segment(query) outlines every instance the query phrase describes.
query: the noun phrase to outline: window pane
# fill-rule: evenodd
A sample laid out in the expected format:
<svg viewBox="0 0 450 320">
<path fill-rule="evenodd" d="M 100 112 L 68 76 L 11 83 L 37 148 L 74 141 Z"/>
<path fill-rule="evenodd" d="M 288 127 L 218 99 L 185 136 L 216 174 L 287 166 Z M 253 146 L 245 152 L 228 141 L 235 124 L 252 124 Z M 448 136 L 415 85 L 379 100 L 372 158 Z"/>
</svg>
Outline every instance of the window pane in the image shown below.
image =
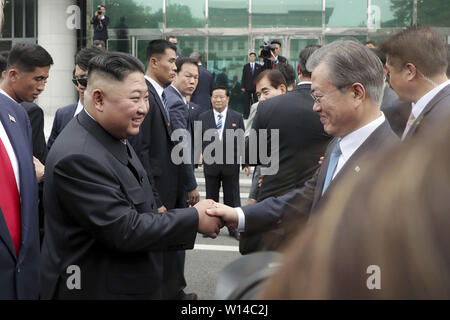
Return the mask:
<svg viewBox="0 0 450 320">
<path fill-rule="evenodd" d="M 9 51 L 12 47 L 12 41 L 10 41 L 0 40 L 0 51 Z"/>
<path fill-rule="evenodd" d="M 108 51 L 115 51 L 119 52 L 130 53 L 131 55 L 131 41 L 127 39 L 123 39 L 113 40 L 109 39 L 108 42 Z"/>
<path fill-rule="evenodd" d="M 206 38 L 204 37 L 177 37 L 178 41 L 178 44 L 177 48 L 180 53 L 185 57 L 189 57 L 189 55 L 193 52 L 201 52 L 205 57 L 205 46 Z"/>
<path fill-rule="evenodd" d="M 427 25 L 437 27 L 450 27 L 450 2 L 447 0 L 418 0 L 417 9 L 417 25 Z"/>
<path fill-rule="evenodd" d="M 247 63 L 248 45 L 248 36 L 235 36 L 223 37 L 217 36 L 209 38 L 209 51 L 207 67 L 209 71 L 213 73 L 215 80 L 216 86 L 224 86 L 230 89 L 230 100 L 229 107 L 242 113 L 243 113 L 244 107 L 244 97 L 241 88 L 241 79 L 243 66 Z M 218 50 L 220 44 L 224 43 L 227 43 L 223 46 L 223 50 Z"/>
<path fill-rule="evenodd" d="M 35 0 L 26 0 L 25 3 L 26 8 L 25 6 L 26 13 L 25 11 L 26 21 L 26 37 L 34 37 L 35 31 Z"/>
<path fill-rule="evenodd" d="M 206 23 L 205 12 L 205 1 L 179 0 L 167 0 L 167 28 L 204 28 Z"/>
<path fill-rule="evenodd" d="M 208 8 L 209 18 L 208 23 L 209 27 L 213 27 L 236 28 L 241 27 L 248 28 L 248 0 L 229 0 L 225 1 L 221 0 L 210 0 L 209 3 L 209 10 Z"/>
<path fill-rule="evenodd" d="M 15 0 L 14 3 L 14 36 L 20 38 L 24 37 L 23 32 L 23 0 Z"/>
<path fill-rule="evenodd" d="M 162 28 L 163 22 L 162 0 L 105 0 L 106 14 L 110 19 L 108 29 L 123 28 L 123 24 L 125 24 L 127 28 L 138 28 L 142 29 L 153 28 Z M 94 0 L 93 3 L 92 13 L 87 13 L 92 16 L 97 9 L 97 6 L 103 2 L 100 0 Z"/>
<path fill-rule="evenodd" d="M 252 2 L 252 27 L 257 28 L 288 27 L 322 27 L 322 0 L 282 0 L 278 1 L 268 0 L 256 0 Z"/>
<path fill-rule="evenodd" d="M 371 4 L 372 22 L 377 28 L 382 27 L 406 27 L 412 25 L 413 4 L 413 0 L 405 0 L 401 1 L 391 0 L 372 0 Z"/>
<path fill-rule="evenodd" d="M 366 41 L 367 37 L 366 35 L 347 35 L 349 36 L 343 35 L 327 35 L 324 40 L 324 44 L 327 44 L 332 42 L 338 39 L 355 39 L 364 44 L 367 40 Z"/>
<path fill-rule="evenodd" d="M 326 26 L 329 27 L 334 28 L 367 27 L 367 0 L 326 0 Z"/>
<path fill-rule="evenodd" d="M 318 44 L 320 40 L 316 39 L 291 39 L 290 42 L 290 62 L 291 64 L 294 68 L 294 70 L 297 70 L 298 61 L 299 53 L 307 46 L 313 44 Z M 297 83 L 299 82 L 298 75 L 297 76 Z"/>
<path fill-rule="evenodd" d="M 4 13 L 3 18 L 4 16 L 4 21 L 2 31 L 2 37 L 4 38 L 8 38 L 12 37 L 12 18 L 11 20 L 12 14 L 12 0 L 6 0 L 5 3 L 4 9 Z"/>
</svg>

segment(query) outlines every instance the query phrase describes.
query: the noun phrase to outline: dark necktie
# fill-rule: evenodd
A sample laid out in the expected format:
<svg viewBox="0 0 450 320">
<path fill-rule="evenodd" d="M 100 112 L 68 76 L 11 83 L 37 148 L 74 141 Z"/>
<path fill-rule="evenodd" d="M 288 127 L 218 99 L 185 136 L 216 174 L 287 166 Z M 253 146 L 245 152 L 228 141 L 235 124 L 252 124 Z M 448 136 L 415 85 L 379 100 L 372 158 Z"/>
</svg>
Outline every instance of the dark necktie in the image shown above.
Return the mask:
<svg viewBox="0 0 450 320">
<path fill-rule="evenodd" d="M 342 153 L 340 147 L 339 142 L 337 142 L 331 154 L 327 172 L 322 192 L 322 197 L 323 195 L 327 189 L 331 181 L 337 166 L 339 158 Z"/>
<path fill-rule="evenodd" d="M 16 250 L 16 254 L 17 256 L 20 248 L 21 233 L 20 210 L 20 198 L 12 165 L 6 149 L 2 141 L 0 140 L 0 193 L 0 207 L 7 225 Z"/>
<path fill-rule="evenodd" d="M 163 90 L 162 97 L 161 95 L 165 111 L 166 111 L 167 120 L 170 122 L 170 117 L 168 107 L 167 99 L 164 91 Z"/>
<path fill-rule="evenodd" d="M 251 64 L 252 76 L 254 73 L 254 64 Z"/>
</svg>

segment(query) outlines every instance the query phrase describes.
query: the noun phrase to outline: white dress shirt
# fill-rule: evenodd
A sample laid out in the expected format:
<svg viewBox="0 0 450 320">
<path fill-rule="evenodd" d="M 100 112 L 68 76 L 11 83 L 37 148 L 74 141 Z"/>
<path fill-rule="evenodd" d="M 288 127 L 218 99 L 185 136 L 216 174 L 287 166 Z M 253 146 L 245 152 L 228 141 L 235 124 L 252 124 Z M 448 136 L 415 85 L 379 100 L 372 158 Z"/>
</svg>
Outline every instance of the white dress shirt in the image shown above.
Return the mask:
<svg viewBox="0 0 450 320">
<path fill-rule="evenodd" d="M 228 106 L 220 113 L 218 112 L 214 109 L 213 109 L 216 126 L 217 128 L 218 119 L 218 115 L 221 114 L 222 116 L 222 127 L 218 133 L 219 135 L 219 139 L 222 140 L 225 123 Z"/>
<path fill-rule="evenodd" d="M 412 103 L 412 113 L 416 119 L 418 118 L 424 109 L 428 104 L 442 89 L 448 85 L 450 85 L 450 80 L 448 80 L 443 83 L 428 92 L 417 101 L 417 103 Z"/>
<path fill-rule="evenodd" d="M 162 106 L 165 107 L 162 97 L 162 94 L 164 90 L 165 89 L 158 84 L 160 83 L 158 83 L 147 75 L 145 75 L 145 79 L 147 79 L 152 85 L 155 89 L 160 99 Z"/>
<path fill-rule="evenodd" d="M 73 117 L 74 117 L 81 112 L 84 108 L 84 106 L 82 105 L 80 100 L 79 100 Z"/>
<path fill-rule="evenodd" d="M 0 138 L 8 154 L 14 173 L 18 190 L 20 194 L 20 181 L 19 168 L 18 161 L 11 143 L 2 122 L 0 120 Z M 18 103 L 16 101 L 9 96 L 6 92 L 1 89 L 0 90 L 0 94 L 4 95 L 16 103 Z"/>
<path fill-rule="evenodd" d="M 384 115 L 381 111 L 379 117 L 366 125 L 354 131 L 342 138 L 339 142 L 342 154 L 339 158 L 333 177 L 334 178 L 337 174 L 343 167 L 348 160 L 354 153 L 381 124 L 386 120 Z M 236 208 L 238 215 L 238 226 L 237 230 L 241 232 L 245 230 L 245 215 L 240 207 Z"/>
</svg>

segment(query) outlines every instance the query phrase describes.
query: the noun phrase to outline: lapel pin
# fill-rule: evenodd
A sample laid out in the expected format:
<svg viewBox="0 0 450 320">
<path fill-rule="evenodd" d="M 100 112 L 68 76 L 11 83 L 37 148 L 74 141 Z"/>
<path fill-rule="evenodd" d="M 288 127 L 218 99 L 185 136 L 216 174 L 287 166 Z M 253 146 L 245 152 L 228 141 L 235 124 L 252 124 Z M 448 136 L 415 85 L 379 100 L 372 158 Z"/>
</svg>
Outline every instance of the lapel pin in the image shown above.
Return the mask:
<svg viewBox="0 0 450 320">
<path fill-rule="evenodd" d="M 361 170 L 359 166 L 356 166 L 354 170 L 357 172 L 361 172 L 359 171 Z"/>
<path fill-rule="evenodd" d="M 16 121 L 16 119 L 12 116 L 9 114 L 8 114 L 10 121 L 15 123 Z"/>
</svg>

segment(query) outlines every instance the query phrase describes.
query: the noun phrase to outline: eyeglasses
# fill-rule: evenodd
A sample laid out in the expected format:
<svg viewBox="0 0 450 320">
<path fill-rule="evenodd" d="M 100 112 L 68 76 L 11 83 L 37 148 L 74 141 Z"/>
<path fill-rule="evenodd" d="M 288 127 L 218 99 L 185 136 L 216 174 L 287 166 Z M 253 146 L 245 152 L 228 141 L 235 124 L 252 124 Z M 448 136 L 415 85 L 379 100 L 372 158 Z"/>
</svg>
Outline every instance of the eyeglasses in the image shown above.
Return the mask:
<svg viewBox="0 0 450 320">
<path fill-rule="evenodd" d="M 73 78 L 72 81 L 75 86 L 78 86 L 78 84 L 84 87 L 86 87 L 88 83 L 88 79 L 78 78 Z"/>
<path fill-rule="evenodd" d="M 324 97 L 322 96 L 316 96 L 312 93 L 310 94 L 315 104 L 318 104 L 316 105 L 320 106 L 320 99 Z M 342 87 L 337 87 L 334 89 L 328 92 L 327 94 L 329 94 L 335 91 L 340 91 L 345 88 L 349 86 L 340 86 Z"/>
</svg>

